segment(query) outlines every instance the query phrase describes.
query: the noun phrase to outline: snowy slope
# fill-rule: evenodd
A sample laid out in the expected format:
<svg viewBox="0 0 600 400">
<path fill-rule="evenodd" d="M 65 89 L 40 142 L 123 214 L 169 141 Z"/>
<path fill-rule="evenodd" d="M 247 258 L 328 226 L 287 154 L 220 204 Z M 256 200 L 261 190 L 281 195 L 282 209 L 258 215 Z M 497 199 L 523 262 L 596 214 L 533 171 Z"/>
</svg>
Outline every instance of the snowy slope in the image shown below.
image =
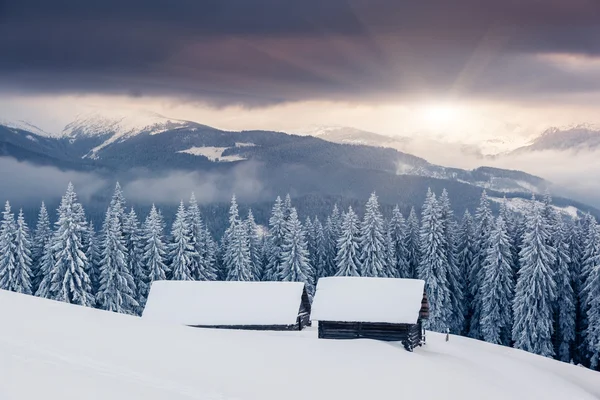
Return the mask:
<svg viewBox="0 0 600 400">
<path fill-rule="evenodd" d="M 167 118 L 155 113 L 147 112 L 99 112 L 96 111 L 80 115 L 72 122 L 66 125 L 62 132 L 59 136 L 74 139 L 80 138 L 101 137 L 108 137 L 101 144 L 93 148 L 88 156 L 92 158 L 96 158 L 96 153 L 105 147 L 113 143 L 124 140 L 142 133 L 148 133 L 152 135 L 162 133 L 173 129 L 191 127 L 198 125 L 198 124 L 191 122 Z"/>
<path fill-rule="evenodd" d="M 454 337 L 447 344 L 441 335 L 429 334 L 427 346 L 409 354 L 398 344 L 366 340 L 346 341 L 317 340 L 314 332 L 259 332 L 208 330 L 153 324 L 138 318 L 68 305 L 32 297 L 0 291 L 0 399 L 22 400 L 39 399 L 138 399 L 153 400 L 206 399 L 291 400 L 322 399 L 395 399 L 412 397 L 422 399 L 596 399 L 600 397 L 600 373 L 526 353 L 464 338 Z"/>
<path fill-rule="evenodd" d="M 33 133 L 37 135 L 44 136 L 52 136 L 45 131 L 34 124 L 30 122 L 23 120 L 11 120 L 0 118 L 0 125 L 2 125 L 10 128 L 22 130 Z"/>
</svg>

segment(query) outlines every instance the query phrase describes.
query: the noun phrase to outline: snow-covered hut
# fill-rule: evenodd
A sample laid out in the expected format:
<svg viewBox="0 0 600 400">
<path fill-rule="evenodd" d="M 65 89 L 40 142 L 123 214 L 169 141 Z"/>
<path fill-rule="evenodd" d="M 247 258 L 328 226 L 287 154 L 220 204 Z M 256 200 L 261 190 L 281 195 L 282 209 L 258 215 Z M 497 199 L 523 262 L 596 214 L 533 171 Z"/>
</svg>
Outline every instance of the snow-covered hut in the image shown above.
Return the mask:
<svg viewBox="0 0 600 400">
<path fill-rule="evenodd" d="M 312 307 L 311 319 L 318 322 L 318 338 L 341 339 L 366 338 L 389 341 L 401 341 L 409 351 L 421 344 L 423 339 L 422 320 L 428 318 L 428 305 L 424 290 L 424 281 L 415 279 L 373 278 L 363 277 L 329 277 L 319 279 Z"/>
<path fill-rule="evenodd" d="M 304 284 L 299 282 L 258 282 L 222 281 L 154 281 L 152 285 L 142 317 L 149 320 L 173 323 L 195 327 L 259 330 L 299 330 L 310 325 L 310 303 Z"/>
</svg>

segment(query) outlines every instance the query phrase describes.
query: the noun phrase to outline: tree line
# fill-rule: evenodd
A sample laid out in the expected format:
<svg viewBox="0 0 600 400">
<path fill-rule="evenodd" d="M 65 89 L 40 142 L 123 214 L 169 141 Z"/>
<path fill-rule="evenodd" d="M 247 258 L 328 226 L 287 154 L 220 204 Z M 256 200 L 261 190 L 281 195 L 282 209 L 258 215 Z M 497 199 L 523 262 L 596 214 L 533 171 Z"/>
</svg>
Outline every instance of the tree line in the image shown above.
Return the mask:
<svg viewBox="0 0 600 400">
<path fill-rule="evenodd" d="M 193 193 L 187 205 L 181 202 L 168 235 L 161 210 L 153 206 L 142 224 L 133 208 L 127 211 L 125 198 L 118 183 L 99 232 L 87 219 L 71 183 L 61 200 L 53 230 L 45 204 L 41 206 L 35 229 L 31 234 L 21 210 L 16 217 L 7 201 L 0 225 L 0 289 L 133 315 L 141 315 L 152 281 L 159 280 L 297 281 L 306 283 L 309 294 L 313 295 L 318 278 L 328 276 L 352 276 L 418 278 L 425 280 L 430 306 L 428 329 L 463 335 L 501 345 L 511 346 L 548 357 L 598 368 L 600 353 L 600 229 L 594 217 L 588 214 L 576 219 L 564 217 L 553 207 L 549 193 L 540 201 L 532 200 L 528 209 L 518 212 L 509 210 L 505 200 L 497 216 L 493 215 L 485 190 L 473 216 L 467 210 L 459 221 L 454 217 L 449 196 L 445 190 L 438 196 L 429 189 L 419 216 L 413 207 L 406 219 L 396 205 L 388 220 L 382 215 L 375 192 L 367 201 L 362 219 L 350 208 L 342 212 L 335 206 L 325 221 L 308 217 L 302 223 L 289 195 L 275 200 L 267 228 L 258 226 L 250 209 L 246 217 L 240 216 L 235 195 L 231 201 L 228 227 L 219 242 L 214 241 L 203 220 Z"/>
</svg>

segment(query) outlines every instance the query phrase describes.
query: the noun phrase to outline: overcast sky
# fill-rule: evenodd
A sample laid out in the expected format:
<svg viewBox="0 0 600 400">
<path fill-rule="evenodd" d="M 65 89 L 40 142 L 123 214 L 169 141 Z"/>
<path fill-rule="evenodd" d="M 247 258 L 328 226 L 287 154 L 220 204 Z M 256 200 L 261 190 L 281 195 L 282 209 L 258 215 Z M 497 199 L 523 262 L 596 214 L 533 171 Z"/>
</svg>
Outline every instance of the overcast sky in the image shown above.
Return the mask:
<svg viewBox="0 0 600 400">
<path fill-rule="evenodd" d="M 0 118 L 14 115 L 58 127 L 76 113 L 91 107 L 153 110 L 174 118 L 189 119 L 227 129 L 294 129 L 316 124 L 347 125 L 393 135 L 438 134 L 467 138 L 506 135 L 533 135 L 550 126 L 600 122 L 595 108 L 600 104 L 600 1 L 594 0 L 260 0 L 0 0 Z"/>
</svg>

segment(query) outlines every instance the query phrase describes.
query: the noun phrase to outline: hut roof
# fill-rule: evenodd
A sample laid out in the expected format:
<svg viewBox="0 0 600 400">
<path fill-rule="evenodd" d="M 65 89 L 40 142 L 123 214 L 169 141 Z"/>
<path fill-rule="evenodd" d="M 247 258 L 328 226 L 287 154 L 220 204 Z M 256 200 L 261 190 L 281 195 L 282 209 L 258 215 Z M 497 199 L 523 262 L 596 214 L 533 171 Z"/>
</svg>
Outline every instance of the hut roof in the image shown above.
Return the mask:
<svg viewBox="0 0 600 400">
<path fill-rule="evenodd" d="M 324 321 L 390 323 L 405 323 L 414 324 L 418 321 L 424 290 L 424 281 L 415 279 L 376 278 L 358 277 L 328 277 L 319 279 L 312 307 L 311 320 Z"/>
<path fill-rule="evenodd" d="M 154 281 L 152 285 L 142 317 L 146 319 L 189 325 L 217 326 L 224 325 L 238 326 L 245 325 L 292 325 L 296 323 L 305 284 L 298 282 L 244 282 L 230 281 L 226 282 L 218 281 Z"/>
</svg>

